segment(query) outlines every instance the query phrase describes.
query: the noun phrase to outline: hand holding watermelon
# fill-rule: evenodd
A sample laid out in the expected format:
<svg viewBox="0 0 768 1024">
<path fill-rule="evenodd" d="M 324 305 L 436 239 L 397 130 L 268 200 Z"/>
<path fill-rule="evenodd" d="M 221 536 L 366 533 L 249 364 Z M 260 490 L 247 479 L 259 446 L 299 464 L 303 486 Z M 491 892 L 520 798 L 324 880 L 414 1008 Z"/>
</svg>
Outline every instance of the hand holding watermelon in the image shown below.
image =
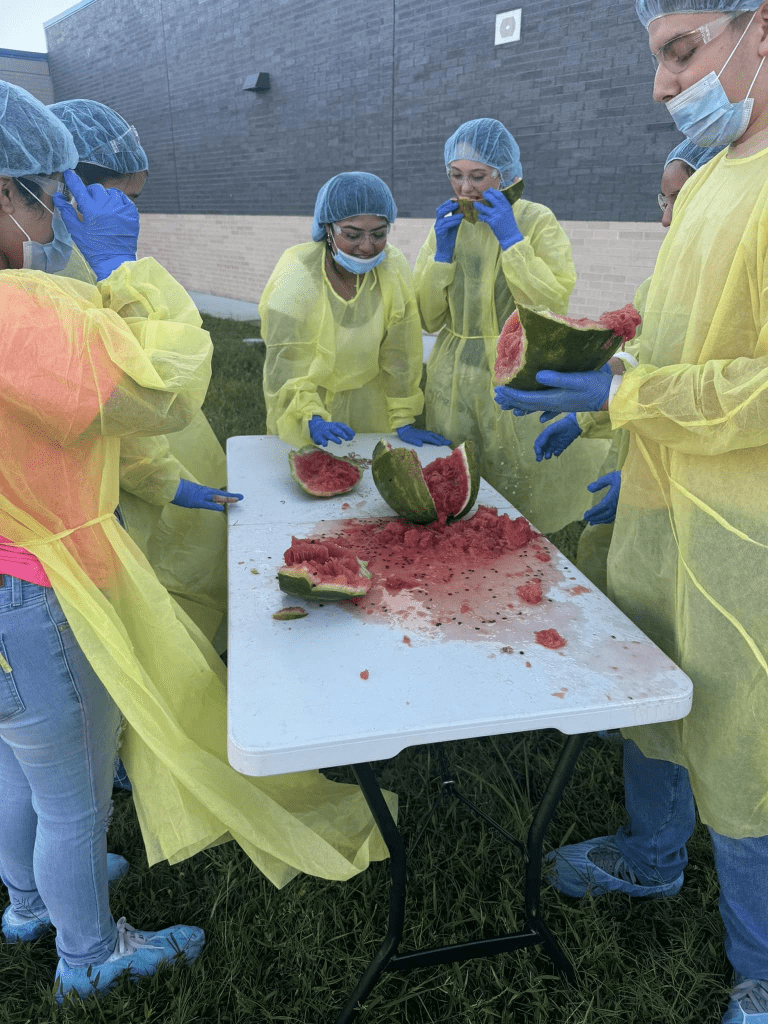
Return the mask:
<svg viewBox="0 0 768 1024">
<path fill-rule="evenodd" d="M 448 263 L 452 261 L 458 229 L 464 217 L 463 213 L 458 212 L 458 204 L 456 200 L 448 200 L 439 206 L 436 211 L 436 218 L 434 226 L 436 241 L 435 261 Z"/>
<path fill-rule="evenodd" d="M 495 189 L 488 189 L 483 194 L 484 198 L 489 205 L 476 204 L 478 218 L 487 224 L 495 234 L 503 251 L 505 251 L 524 239 L 518 227 L 512 207 L 506 197 L 499 191 Z"/>
<path fill-rule="evenodd" d="M 536 374 L 536 381 L 547 389 L 542 391 L 527 391 L 500 386 L 495 387 L 495 400 L 504 410 L 512 410 L 517 417 L 535 412 L 544 411 L 540 422 L 545 422 L 562 412 L 598 411 L 606 408 L 613 375 L 598 370 L 572 373 L 562 373 L 544 370 Z"/>
</svg>

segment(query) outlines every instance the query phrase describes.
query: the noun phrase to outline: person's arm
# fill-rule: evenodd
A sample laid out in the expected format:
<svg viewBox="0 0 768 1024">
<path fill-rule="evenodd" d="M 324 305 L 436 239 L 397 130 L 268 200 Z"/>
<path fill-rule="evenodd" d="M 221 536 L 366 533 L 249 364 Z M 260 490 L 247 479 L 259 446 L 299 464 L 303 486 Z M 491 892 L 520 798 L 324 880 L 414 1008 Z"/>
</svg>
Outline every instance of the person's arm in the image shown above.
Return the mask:
<svg viewBox="0 0 768 1024">
<path fill-rule="evenodd" d="M 393 293 L 389 322 L 385 324 L 385 334 L 380 346 L 379 363 L 392 431 L 413 422 L 423 409 L 424 397 L 420 387 L 423 362 L 423 341 L 410 270 L 404 257 L 390 247 L 387 272 L 391 277 Z"/>
<path fill-rule="evenodd" d="M 149 504 L 164 505 L 172 501 L 178 490 L 179 482 L 182 477 L 190 478 L 189 471 L 172 455 L 167 438 L 163 435 L 148 437 L 132 437 L 122 439 L 120 457 L 120 488 L 138 497 Z"/>
<path fill-rule="evenodd" d="M 523 304 L 548 309 L 556 313 L 567 314 L 570 296 L 576 283 L 576 273 L 568 238 L 552 212 L 542 205 L 520 201 L 513 207 L 523 239 L 501 252 L 501 266 L 508 285 L 515 299 Z"/>
<path fill-rule="evenodd" d="M 768 445 L 768 355 L 757 358 L 739 358 L 731 360 L 712 360 L 699 365 L 678 364 L 658 368 L 647 364 L 625 371 L 611 399 L 608 408 L 614 428 L 625 427 L 641 437 L 689 454 L 713 456 L 736 450 Z M 768 342 L 768 328 L 764 328 L 756 349 L 764 351 Z"/>
<path fill-rule="evenodd" d="M 446 322 L 448 317 L 448 290 L 454 279 L 456 268 L 456 261 L 448 263 L 435 261 L 436 242 L 434 229 L 430 229 L 429 235 L 418 256 L 414 272 L 414 285 L 421 324 L 427 333 L 436 334 Z"/>
</svg>

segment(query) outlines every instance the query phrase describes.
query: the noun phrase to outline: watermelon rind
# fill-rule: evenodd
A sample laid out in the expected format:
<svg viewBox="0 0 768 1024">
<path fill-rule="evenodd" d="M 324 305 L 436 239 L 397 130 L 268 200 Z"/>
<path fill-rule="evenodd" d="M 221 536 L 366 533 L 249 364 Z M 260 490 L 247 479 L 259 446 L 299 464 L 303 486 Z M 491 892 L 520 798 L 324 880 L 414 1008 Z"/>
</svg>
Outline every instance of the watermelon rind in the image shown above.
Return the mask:
<svg viewBox="0 0 768 1024">
<path fill-rule="evenodd" d="M 464 218 L 468 223 L 473 224 L 478 223 L 478 211 L 473 203 L 477 202 L 490 207 L 490 203 L 484 199 L 474 200 L 464 197 L 458 198 L 456 198 L 460 212 L 464 214 Z M 502 193 L 512 206 L 522 194 L 524 186 L 523 179 L 502 190 Z"/>
<path fill-rule="evenodd" d="M 318 446 L 309 445 L 297 450 L 293 450 L 288 453 L 288 457 L 291 476 L 304 492 L 313 497 L 331 497 L 348 493 L 356 487 L 362 477 L 363 470 L 354 459 L 335 455 Z M 357 472 L 357 477 L 351 485 L 322 491 L 314 488 L 309 480 L 301 478 L 301 462 L 302 458 L 315 453 L 319 453 L 327 459 L 346 463 L 354 467 Z"/>
<path fill-rule="evenodd" d="M 545 390 L 546 386 L 536 381 L 536 374 L 544 369 L 562 372 L 579 372 L 597 370 L 607 362 L 622 345 L 622 337 L 596 323 L 583 326 L 572 324 L 545 310 L 536 310 L 521 303 L 516 303 L 517 312 L 523 328 L 523 363 L 519 371 L 512 376 L 494 374 L 494 385 L 511 385 L 520 390 Z"/>
<path fill-rule="evenodd" d="M 425 525 L 438 520 L 438 513 L 424 477 L 421 464 L 415 452 L 407 448 L 393 448 L 383 439 L 375 446 L 371 468 L 374 483 L 385 502 L 402 518 L 416 524 Z M 452 449 L 461 453 L 469 479 L 468 500 L 456 515 L 448 517 L 448 523 L 460 519 L 470 511 L 476 500 L 480 484 L 479 466 L 474 446 L 471 441 L 466 441 Z"/>
<path fill-rule="evenodd" d="M 359 567 L 359 579 L 353 583 L 330 582 L 317 585 L 310 570 L 302 565 L 288 567 L 283 565 L 278 571 L 278 581 L 280 589 L 286 593 L 304 600 L 321 601 L 340 601 L 365 596 L 372 584 L 372 575 L 367 569 L 367 563 L 357 559 Z"/>
</svg>

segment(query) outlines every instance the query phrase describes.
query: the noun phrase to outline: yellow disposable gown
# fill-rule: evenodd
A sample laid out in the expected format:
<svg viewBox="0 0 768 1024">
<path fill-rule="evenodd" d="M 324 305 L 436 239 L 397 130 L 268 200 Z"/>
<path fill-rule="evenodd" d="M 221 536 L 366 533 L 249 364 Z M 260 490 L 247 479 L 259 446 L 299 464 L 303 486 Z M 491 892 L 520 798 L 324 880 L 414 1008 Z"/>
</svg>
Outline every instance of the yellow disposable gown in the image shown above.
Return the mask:
<svg viewBox="0 0 768 1024">
<path fill-rule="evenodd" d="M 218 488 L 226 487 L 226 461 L 224 452 L 202 411 L 197 410 L 187 428 L 167 436 L 124 438 L 121 446 L 120 469 L 120 507 L 131 536 L 145 554 L 160 580 L 202 631 L 222 651 L 226 646 L 225 638 L 216 636 L 226 612 L 226 518 L 210 511 L 181 508 L 170 504 L 176 492 L 180 478 Z M 74 246 L 69 263 L 60 275 L 96 285 L 95 275 L 78 249 Z"/>
<path fill-rule="evenodd" d="M 471 438 L 480 453 L 482 476 L 541 531 L 548 534 L 581 517 L 588 504 L 584 492 L 605 457 L 606 443 L 570 447 L 560 458 L 536 462 L 532 444 L 542 428 L 538 416 L 516 417 L 495 403 L 492 382 L 498 336 L 516 301 L 565 314 L 576 279 L 569 240 L 548 207 L 519 199 L 513 209 L 524 240 L 503 251 L 489 226 L 479 221 L 473 225 L 465 221 L 459 226 L 452 263 L 435 262 L 435 235 L 432 229 L 418 257 L 415 270 L 415 284 L 423 328 L 438 336 L 427 364 L 426 425 L 457 443 Z"/>
<path fill-rule="evenodd" d="M 307 422 L 316 414 L 327 420 L 344 422 L 358 432 L 391 433 L 398 427 L 413 422 L 424 406 L 420 385 L 423 362 L 423 345 L 410 268 L 399 250 L 388 244 L 384 261 L 363 275 L 354 298 L 346 301 L 332 289 L 325 268 L 326 243 L 312 242 L 290 247 L 279 260 L 258 302 L 266 348 L 264 391 L 267 413 L 267 432 L 297 446 L 311 443 Z"/>
<path fill-rule="evenodd" d="M 626 373 L 609 409 L 613 426 L 631 432 L 608 567 L 609 596 L 694 680 L 693 708 L 684 720 L 626 731 L 647 756 L 670 760 L 688 768 L 700 817 L 720 834 L 736 838 L 768 835 L 768 619 L 765 596 L 768 566 L 768 149 L 751 157 L 732 161 L 723 153 L 698 171 L 681 193 L 652 278 L 645 309 L 639 367 Z"/>
<path fill-rule="evenodd" d="M 254 780 L 237 773 L 226 761 L 226 673 L 212 646 L 160 584 L 143 554 L 115 518 L 121 437 L 183 430 L 202 404 L 210 375 L 211 342 L 187 293 L 152 259 L 125 264 L 97 286 L 31 271 L 0 271 L 0 534 L 32 551 L 43 563 L 76 638 L 126 719 L 121 755 L 133 784 L 134 798 L 150 865 L 166 857 L 172 864 L 233 837 L 276 886 L 302 871 L 334 879 L 349 878 L 386 851 L 358 787 L 333 784 L 315 771 Z"/>
<path fill-rule="evenodd" d="M 607 577 L 607 561 L 614 528 L 613 522 L 593 525 L 587 525 L 581 534 L 578 543 L 576 565 L 603 593 L 608 594 Z M 604 462 L 598 473 L 598 477 L 622 469 L 628 452 L 629 436 L 627 430 L 613 430 L 608 412 L 578 413 L 577 418 L 582 431 L 580 439 L 608 438 L 611 443 Z M 647 278 L 638 289 L 633 300 L 633 305 L 643 314 L 651 278 Z M 633 341 L 626 346 L 626 350 L 636 358 L 640 351 L 642 327 L 641 323 Z M 604 489 L 594 495 L 593 505 L 599 503 L 607 493 Z"/>
</svg>

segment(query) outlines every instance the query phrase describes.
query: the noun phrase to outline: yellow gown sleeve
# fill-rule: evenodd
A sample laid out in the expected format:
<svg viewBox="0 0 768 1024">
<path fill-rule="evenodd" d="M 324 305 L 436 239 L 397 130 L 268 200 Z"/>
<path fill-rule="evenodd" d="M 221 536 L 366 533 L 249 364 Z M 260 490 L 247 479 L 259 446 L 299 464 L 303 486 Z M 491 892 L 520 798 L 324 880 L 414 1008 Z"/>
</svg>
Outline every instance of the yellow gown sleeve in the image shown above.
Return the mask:
<svg viewBox="0 0 768 1024">
<path fill-rule="evenodd" d="M 736 450 L 768 445 L 768 357 L 752 358 L 743 357 L 731 360 L 712 360 L 699 365 L 671 365 L 658 368 L 645 363 L 625 373 L 620 386 L 608 407 L 614 428 L 626 427 L 643 437 L 681 452 L 697 455 L 713 456 Z M 763 330 L 763 347 L 768 341 L 768 327 Z"/>
<path fill-rule="evenodd" d="M 567 314 L 570 296 L 576 283 L 576 273 L 569 240 L 553 213 L 547 208 L 535 203 L 515 204 L 515 211 L 523 240 L 511 246 L 501 254 L 501 265 L 510 289 L 516 300 L 524 304 L 545 308 L 561 314 Z"/>
<path fill-rule="evenodd" d="M 174 499 L 181 478 L 191 479 L 196 482 L 189 472 L 171 452 L 168 440 L 163 434 L 150 437 L 133 437 L 123 438 L 121 442 L 120 465 L 120 488 L 152 505 L 164 506 Z"/>
<path fill-rule="evenodd" d="M 434 230 L 432 228 L 417 258 L 414 273 L 414 284 L 421 323 L 427 333 L 436 334 L 449 318 L 448 293 L 455 276 L 456 268 L 455 262 L 447 263 L 434 261 L 436 242 Z"/>
</svg>

